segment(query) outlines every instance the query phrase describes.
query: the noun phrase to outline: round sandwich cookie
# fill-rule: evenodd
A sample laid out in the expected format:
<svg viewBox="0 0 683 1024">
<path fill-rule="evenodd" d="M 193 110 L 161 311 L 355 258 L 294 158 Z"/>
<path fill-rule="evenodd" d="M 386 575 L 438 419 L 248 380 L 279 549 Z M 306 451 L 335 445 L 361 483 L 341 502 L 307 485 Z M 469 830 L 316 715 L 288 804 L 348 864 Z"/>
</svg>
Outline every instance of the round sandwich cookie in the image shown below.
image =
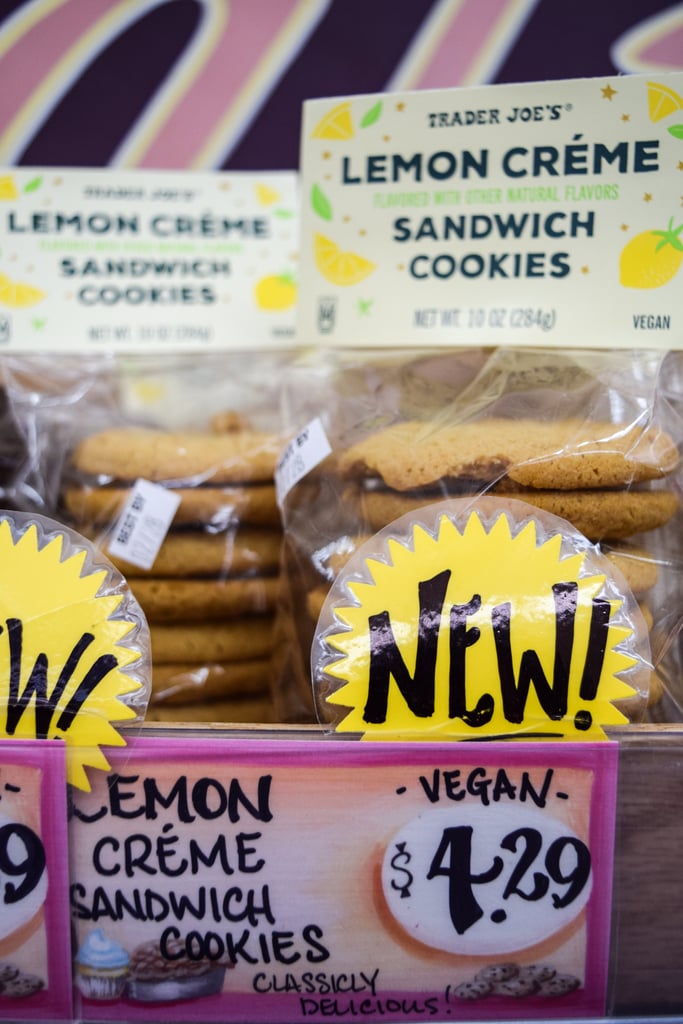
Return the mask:
<svg viewBox="0 0 683 1024">
<path fill-rule="evenodd" d="M 443 427 L 415 421 L 397 423 L 358 442 L 345 451 L 340 458 L 340 471 L 349 478 L 379 477 L 388 487 L 401 491 L 430 486 L 441 480 L 455 478 L 492 482 L 505 475 L 515 482 L 530 488 L 568 490 L 601 487 L 615 488 L 665 476 L 676 468 L 679 462 L 678 450 L 671 437 L 659 428 L 574 419 L 547 421 L 520 419 L 487 418 Z"/>
<path fill-rule="evenodd" d="M 111 480 L 134 480 L 141 478 L 154 482 L 185 482 L 197 485 L 210 482 L 216 484 L 272 481 L 282 445 L 281 439 L 273 434 L 248 430 L 221 433 L 211 432 L 173 432 L 141 427 L 119 427 L 105 430 L 87 437 L 81 441 L 72 453 L 71 464 L 76 471 Z"/>
<path fill-rule="evenodd" d="M 280 589 L 280 580 L 278 576 L 246 576 L 222 579 L 203 578 L 199 579 L 135 577 L 130 579 L 130 587 L 150 622 L 157 621 L 163 622 L 227 618 L 242 615 L 248 612 L 259 614 L 274 611 Z"/>
<path fill-rule="evenodd" d="M 510 496 L 568 521 L 580 532 L 593 541 L 607 539 L 614 540 L 623 539 L 661 527 L 671 520 L 679 508 L 679 499 L 674 491 L 665 489 L 637 490 L 612 490 L 516 491 Z M 358 496 L 360 514 L 371 529 L 378 530 L 405 514 L 446 496 L 442 493 L 437 497 L 423 493 L 404 493 L 388 490 L 369 489 L 360 492 Z M 471 493 L 469 497 L 473 502 L 478 495 Z"/>
<path fill-rule="evenodd" d="M 185 703 L 189 701 L 210 700 L 263 693 L 267 692 L 270 683 L 272 668 L 270 658 L 256 658 L 242 661 L 200 664 L 185 662 L 158 664 L 153 668 L 151 703 Z"/>
<path fill-rule="evenodd" d="M 229 699 L 207 700 L 197 701 L 180 704 L 160 703 L 149 705 L 145 721 L 151 722 L 187 724 L 200 723 L 230 724 L 237 723 L 267 724 L 274 721 L 272 705 L 268 695 L 249 697 L 237 697 Z"/>
<path fill-rule="evenodd" d="M 261 659 L 271 655 L 274 639 L 274 616 L 245 616 L 230 620 L 218 621 L 205 621 L 190 623 L 150 624 L 150 632 L 154 666 L 171 663 L 186 662 L 201 664 L 216 662 L 221 663 L 251 659 Z"/>
<path fill-rule="evenodd" d="M 216 577 L 243 576 L 251 573 L 261 576 L 276 573 L 279 568 L 282 533 L 278 530 L 274 530 L 244 527 L 219 533 L 196 531 L 172 531 L 167 534 L 152 566 L 149 570 L 110 555 L 111 560 L 129 579 L 140 576 L 167 577 Z"/>
<path fill-rule="evenodd" d="M 171 489 L 180 500 L 172 522 L 175 527 L 197 524 L 203 524 L 216 528 L 222 528 L 242 522 L 262 526 L 279 526 L 281 522 L 274 484 L 268 483 L 256 483 L 251 485 L 216 487 L 207 485 Z M 64 487 L 61 498 L 66 514 L 76 521 L 101 526 L 116 520 L 130 496 L 131 490 L 129 486 L 104 486 L 83 485 Z"/>
</svg>

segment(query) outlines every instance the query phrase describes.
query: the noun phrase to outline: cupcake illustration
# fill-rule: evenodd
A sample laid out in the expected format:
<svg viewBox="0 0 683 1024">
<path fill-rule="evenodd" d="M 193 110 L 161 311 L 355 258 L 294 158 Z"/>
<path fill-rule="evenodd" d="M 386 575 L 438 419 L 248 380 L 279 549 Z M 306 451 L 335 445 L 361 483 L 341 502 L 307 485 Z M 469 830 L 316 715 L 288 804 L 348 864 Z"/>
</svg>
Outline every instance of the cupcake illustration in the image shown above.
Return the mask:
<svg viewBox="0 0 683 1024">
<path fill-rule="evenodd" d="M 111 1000 L 120 997 L 125 989 L 130 959 L 125 949 L 118 943 L 108 938 L 101 929 L 95 929 L 89 933 L 76 955 L 75 970 L 76 986 L 85 997 L 97 1000 Z"/>
</svg>

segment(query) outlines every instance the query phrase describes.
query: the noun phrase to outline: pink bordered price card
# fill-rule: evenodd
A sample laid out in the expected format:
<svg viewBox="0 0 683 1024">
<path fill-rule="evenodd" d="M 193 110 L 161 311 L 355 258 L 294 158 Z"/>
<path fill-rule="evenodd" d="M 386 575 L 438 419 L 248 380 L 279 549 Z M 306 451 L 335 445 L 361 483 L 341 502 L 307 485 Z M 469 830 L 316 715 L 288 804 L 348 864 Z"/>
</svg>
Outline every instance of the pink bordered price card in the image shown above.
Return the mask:
<svg viewBox="0 0 683 1024">
<path fill-rule="evenodd" d="M 380 1021 L 560 1019 L 598 1016 L 605 1013 L 610 930 L 617 745 L 609 741 L 572 743 L 490 742 L 361 743 L 323 738 L 135 737 L 124 750 L 113 751 L 110 773 L 96 773 L 91 790 L 75 792 L 70 827 L 74 969 L 80 1019 L 103 1021 Z"/>
<path fill-rule="evenodd" d="M 72 990 L 68 893 L 67 805 L 65 748 L 63 744 L 24 740 L 1 740 L 0 749 L 0 1021 L 72 1020 Z"/>
</svg>

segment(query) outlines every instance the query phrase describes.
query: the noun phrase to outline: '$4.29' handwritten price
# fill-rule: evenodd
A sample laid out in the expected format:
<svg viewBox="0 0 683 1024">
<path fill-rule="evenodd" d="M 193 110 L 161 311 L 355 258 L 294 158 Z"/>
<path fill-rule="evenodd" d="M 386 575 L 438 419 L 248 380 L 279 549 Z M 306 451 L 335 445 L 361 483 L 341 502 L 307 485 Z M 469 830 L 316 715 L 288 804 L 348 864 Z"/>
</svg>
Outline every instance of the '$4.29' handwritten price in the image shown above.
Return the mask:
<svg viewBox="0 0 683 1024">
<path fill-rule="evenodd" d="M 512 930 L 525 907 L 545 900 L 563 919 L 559 926 L 566 923 L 565 914 L 573 916 L 572 905 L 577 903 L 577 911 L 583 907 L 591 878 L 591 853 L 577 836 L 558 834 L 546 837 L 538 827 L 523 825 L 503 834 L 496 849 L 488 853 L 491 836 L 486 837 L 480 824 L 452 824 L 435 833 L 430 829 L 418 847 L 405 833 L 388 850 L 385 871 L 385 891 L 398 918 L 426 923 L 435 913 L 442 917 L 447 913 L 450 928 L 461 937 L 486 917 L 485 925 L 501 926 L 509 919 Z"/>
</svg>

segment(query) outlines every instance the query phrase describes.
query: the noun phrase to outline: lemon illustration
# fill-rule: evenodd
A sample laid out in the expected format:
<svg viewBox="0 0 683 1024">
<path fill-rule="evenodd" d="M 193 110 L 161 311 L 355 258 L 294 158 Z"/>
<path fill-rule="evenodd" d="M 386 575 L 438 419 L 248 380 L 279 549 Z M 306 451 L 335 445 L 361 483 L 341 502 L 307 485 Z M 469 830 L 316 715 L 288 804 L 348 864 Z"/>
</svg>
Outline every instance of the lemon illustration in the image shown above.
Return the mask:
<svg viewBox="0 0 683 1024">
<path fill-rule="evenodd" d="M 272 311 L 286 310 L 295 304 L 297 295 L 296 285 L 292 277 L 286 274 L 280 275 L 268 275 L 257 282 L 255 289 L 255 294 L 257 306 L 262 309 Z"/>
<path fill-rule="evenodd" d="M 0 200 L 13 200 L 17 198 L 19 193 L 14 182 L 13 176 L 9 175 L 0 176 Z"/>
<path fill-rule="evenodd" d="M 674 113 L 676 110 L 683 109 L 683 98 L 671 88 L 658 83 L 648 82 L 648 106 L 650 119 L 655 122 L 660 120 Z"/>
<path fill-rule="evenodd" d="M 351 104 L 347 101 L 335 107 L 324 116 L 315 127 L 312 133 L 312 138 L 329 139 L 349 139 L 354 137 L 354 131 L 351 113 Z"/>
<path fill-rule="evenodd" d="M 669 282 L 677 272 L 683 260 L 683 242 L 679 237 L 683 227 L 683 223 L 674 229 L 672 217 L 667 229 L 646 231 L 639 233 L 624 246 L 619 260 L 620 282 L 624 287 L 647 289 L 657 288 Z"/>
<path fill-rule="evenodd" d="M 138 381 L 133 386 L 131 390 L 137 399 L 143 404 L 153 405 L 162 401 L 166 395 L 166 389 L 162 383 L 153 381 Z"/>
<path fill-rule="evenodd" d="M 255 187 L 256 196 L 259 203 L 264 206 L 268 206 L 278 201 L 280 197 L 279 193 L 274 189 L 269 186 L 259 182 Z"/>
<path fill-rule="evenodd" d="M 319 234 L 314 234 L 314 256 L 317 269 L 331 283 L 342 286 L 348 286 L 360 282 L 371 274 L 376 268 L 376 264 L 353 252 L 343 251 L 331 240 Z"/>
<path fill-rule="evenodd" d="M 0 275 L 0 304 L 14 308 L 24 308 L 29 307 L 39 302 L 45 297 L 45 293 L 39 289 L 25 283 L 19 282 L 14 282 Z"/>
</svg>

